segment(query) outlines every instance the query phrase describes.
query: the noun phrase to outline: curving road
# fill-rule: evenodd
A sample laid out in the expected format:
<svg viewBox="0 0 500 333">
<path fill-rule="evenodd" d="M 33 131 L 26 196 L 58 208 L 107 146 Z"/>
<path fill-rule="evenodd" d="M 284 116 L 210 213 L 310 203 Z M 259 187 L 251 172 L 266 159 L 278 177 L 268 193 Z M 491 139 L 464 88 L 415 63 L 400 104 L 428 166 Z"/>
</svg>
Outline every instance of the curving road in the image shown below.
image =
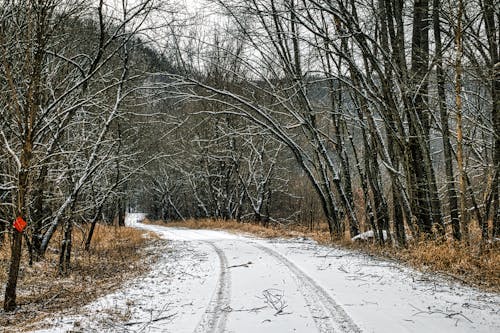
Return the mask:
<svg viewBox="0 0 500 333">
<path fill-rule="evenodd" d="M 334 332 L 362 332 L 342 307 L 335 301 L 331 295 L 303 270 L 264 242 L 251 238 L 233 235 L 224 232 L 205 230 L 194 230 L 178 228 L 167 228 L 153 225 L 135 224 L 136 227 L 155 232 L 165 238 L 175 242 L 176 248 L 188 248 L 202 252 L 207 251 L 208 261 L 214 264 L 207 277 L 208 285 L 205 294 L 211 295 L 199 320 L 192 332 L 198 333 L 235 332 L 317 332 L 323 333 Z M 191 331 L 185 327 L 175 327 L 175 330 Z M 209 281 L 215 276 L 215 283 Z"/>
<path fill-rule="evenodd" d="M 148 250 L 161 253 L 161 257 L 148 274 L 125 285 L 123 289 L 100 299 L 81 310 L 79 314 L 50 320 L 51 328 L 38 332 L 162 332 L 185 333 L 264 333 L 299 332 L 303 333 L 370 332 L 500 332 L 500 298 L 499 294 L 482 292 L 430 275 L 426 275 L 403 267 L 398 264 L 335 248 L 320 246 L 306 239 L 284 240 L 266 240 L 219 231 L 170 228 L 140 223 L 142 214 L 128 214 L 127 225 L 157 233 L 166 242 Z"/>
<path fill-rule="evenodd" d="M 319 246 L 313 242 L 302 239 L 288 241 L 280 240 L 273 241 L 209 230 L 195 230 L 136 224 L 137 227 L 152 231 L 173 242 L 175 248 L 187 248 L 205 253 L 209 269 L 205 278 L 210 297 L 198 297 L 198 303 L 202 313 L 194 329 L 176 325 L 172 322 L 172 332 L 271 332 L 422 332 L 439 331 L 462 332 L 493 332 L 500 331 L 499 295 L 483 293 L 431 276 L 422 274 L 393 263 L 342 250 Z M 197 317 L 200 313 L 190 312 Z"/>
</svg>

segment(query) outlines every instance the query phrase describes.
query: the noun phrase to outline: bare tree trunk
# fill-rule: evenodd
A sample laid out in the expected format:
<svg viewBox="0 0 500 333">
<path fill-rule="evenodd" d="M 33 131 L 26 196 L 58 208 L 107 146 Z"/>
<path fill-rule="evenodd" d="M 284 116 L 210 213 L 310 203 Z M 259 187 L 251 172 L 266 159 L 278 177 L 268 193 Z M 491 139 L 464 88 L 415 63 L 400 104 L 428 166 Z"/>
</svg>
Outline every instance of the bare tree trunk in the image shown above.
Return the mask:
<svg viewBox="0 0 500 333">
<path fill-rule="evenodd" d="M 335 133 L 334 135 L 336 143 L 335 149 L 340 165 L 343 180 L 344 180 L 343 188 L 345 193 L 345 197 L 350 206 L 353 207 L 354 203 L 353 199 L 351 178 L 349 158 L 346 150 L 346 146 L 344 138 L 345 134 L 344 125 L 342 101 L 343 87 L 342 83 L 338 80 L 337 94 L 335 94 L 335 89 L 334 82 L 331 78 L 329 81 L 330 98 L 332 111 L 332 120 Z M 333 73 L 333 69 L 331 63 L 331 59 L 332 55 L 329 49 L 328 42 L 326 39 L 325 42 L 326 55 L 324 56 L 327 73 Z M 351 238 L 359 234 L 359 223 L 356 218 L 350 217 L 349 220 L 349 229 Z M 337 69 L 340 73 L 343 64 L 340 58 L 337 65 Z M 347 44 L 343 40 L 342 44 L 344 49 L 347 49 Z M 355 145 L 351 146 L 355 150 Z"/>
<path fill-rule="evenodd" d="M 5 234 L 6 234 L 8 229 L 7 228 L 7 224 L 5 222 L 1 221 L 0 222 L 0 248 L 4 245 L 5 239 Z M 3 219 L 3 216 L 2 217 Z"/>
<path fill-rule="evenodd" d="M 122 227 L 125 226 L 125 205 L 123 199 L 119 198 L 121 199 L 118 199 L 118 208 L 117 206 L 118 214 L 118 226 Z"/>
<path fill-rule="evenodd" d="M 367 173 L 362 171 L 361 162 L 358 156 L 357 148 L 355 146 L 352 135 L 348 135 L 351 146 L 353 150 L 353 154 L 355 165 L 359 175 L 363 196 L 364 208 L 363 206 L 365 223 L 368 221 L 375 233 L 375 226 L 372 220 L 373 213 L 370 196 L 369 195 Z M 363 151 L 365 164 L 366 166 L 368 160 L 366 150 L 369 149 L 366 137 L 366 132 L 365 128 L 361 127 L 363 147 L 366 149 Z M 361 112 L 358 112 L 358 117 L 361 117 L 360 121 L 363 121 Z M 369 169 L 365 166 L 365 170 Z"/>
<path fill-rule="evenodd" d="M 429 48 L 428 33 L 429 29 L 428 20 L 428 0 L 417 0 L 414 5 L 413 14 L 412 53 L 412 71 L 411 94 L 407 99 L 407 108 L 409 128 L 409 151 L 410 155 L 409 168 L 411 179 L 411 189 L 413 193 L 413 210 L 415 213 L 419 227 L 419 231 L 427 235 L 431 233 L 432 221 L 429 175 L 428 170 L 426 154 L 427 152 L 429 124 L 429 112 L 427 108 L 427 98 L 428 88 L 427 71 L 429 52 Z"/>
<path fill-rule="evenodd" d="M 44 218 L 43 209 L 43 203 L 44 187 L 43 183 L 37 182 L 38 187 L 35 192 L 33 196 L 34 196 L 33 210 L 32 217 L 33 222 L 32 229 L 32 245 L 34 254 L 34 260 L 37 261 L 41 258 L 40 250 L 42 238 L 42 222 Z"/>
<path fill-rule="evenodd" d="M 495 174 L 492 189 L 493 193 L 492 197 L 493 205 L 493 232 L 492 237 L 496 238 L 500 237 L 500 209 L 499 205 L 500 197 L 499 198 L 500 190 L 500 140 L 500 62 L 497 62 L 494 67 L 494 82 L 493 87 L 494 95 L 493 93 L 494 109 L 492 113 L 494 128 L 493 134 L 495 142 L 494 147 L 494 154 L 493 165 Z"/>
<path fill-rule="evenodd" d="M 389 227 L 389 221 L 388 206 L 383 194 L 383 190 L 380 184 L 381 175 L 377 159 L 377 155 L 378 155 L 376 147 L 377 144 L 374 136 L 372 136 L 371 150 L 372 158 L 367 159 L 370 161 L 369 165 L 368 182 L 369 182 L 373 197 L 375 218 L 378 232 L 378 236 L 377 238 L 380 244 L 384 244 L 385 240 L 383 235 L 385 230 L 389 239 L 390 232 Z"/>
<path fill-rule="evenodd" d="M 36 121 L 41 98 L 41 84 L 43 60 L 45 55 L 45 51 L 46 35 L 45 37 L 46 20 L 48 17 L 48 7 L 46 3 L 42 3 L 36 16 L 31 23 L 34 27 L 34 36 L 29 36 L 35 39 L 35 45 L 31 45 L 33 53 L 27 54 L 25 59 L 27 67 L 31 69 L 31 79 L 26 93 L 24 105 L 20 105 L 21 101 L 17 100 L 17 96 L 14 96 L 12 101 L 14 105 L 9 106 L 16 109 L 19 118 L 17 120 L 22 142 L 22 148 L 20 158 L 18 164 L 18 180 L 16 213 L 20 217 L 27 218 L 28 213 L 27 198 L 30 186 L 30 169 L 32 161 L 34 134 L 34 125 Z M 17 283 L 22 251 L 22 234 L 14 229 L 11 248 L 11 256 L 7 283 L 5 291 L 4 308 L 5 311 L 13 311 L 16 307 L 16 299 Z M 10 63 L 4 63 L 4 68 L 10 87 L 13 91 L 18 89 L 14 86 L 14 79 L 11 72 Z M 0 31 L 0 34 L 4 35 L 4 31 Z M 7 52 L 4 48 L 3 52 Z"/>
<path fill-rule="evenodd" d="M 462 54 L 463 50 L 462 37 L 462 22 L 463 4 L 462 0 L 458 0 L 457 19 L 457 25 L 455 28 L 455 46 L 456 50 L 455 73 L 455 97 L 457 136 L 457 164 L 459 173 L 460 201 L 460 216 L 461 220 L 462 234 L 467 242 L 469 242 L 469 225 L 466 203 L 466 190 L 467 186 L 466 181 L 466 177 L 464 165 L 463 146 L 462 114 L 462 98 L 461 94 L 462 84 Z"/>
<path fill-rule="evenodd" d="M 62 275 L 67 274 L 70 268 L 70 264 L 72 244 L 72 234 L 73 226 L 72 217 L 68 217 L 64 224 L 63 239 L 61 245 L 61 249 L 59 259 L 59 267 L 58 265 L 59 274 Z"/>
<path fill-rule="evenodd" d="M 392 85 L 393 79 L 393 68 L 388 55 L 384 57 L 384 70 L 385 78 L 382 82 L 382 89 L 385 102 L 387 106 L 383 111 L 387 120 L 386 127 L 387 149 L 393 166 L 398 170 L 400 163 L 400 147 L 398 147 L 398 136 L 402 137 L 402 131 L 398 125 L 398 110 L 393 97 L 392 93 L 394 89 Z M 396 32 L 394 27 L 393 6 L 388 0 L 379 0 L 378 5 L 380 13 L 380 23 L 381 27 L 380 36 L 381 46 L 383 50 L 387 50 L 387 54 L 389 54 L 389 38 L 396 44 Z M 404 228 L 404 220 L 401 199 L 394 181 L 391 182 L 392 206 L 392 218 L 396 235 L 396 240 L 400 246 L 406 246 L 406 234 Z M 393 56 L 397 62 L 397 56 Z M 398 50 L 393 52 L 397 54 Z"/>
<path fill-rule="evenodd" d="M 500 129 L 500 34 L 497 34 L 500 24 L 500 16 L 498 13 L 498 3 L 492 0 L 484 0 L 483 5 L 483 14 L 488 42 L 488 46 L 490 59 L 491 73 L 491 88 L 492 108 L 491 115 L 493 127 L 493 178 L 491 192 L 486 203 L 486 211 L 483 223 L 483 238 L 485 241 L 488 236 L 487 224 L 490 214 L 491 204 L 493 205 L 492 214 L 493 229 L 492 238 L 500 237 L 500 212 L 499 208 L 500 194 Z M 495 13 L 497 13 L 497 20 L 499 22 L 495 23 Z"/>
<path fill-rule="evenodd" d="M 11 253 L 12 253 L 9 266 L 9 270 L 5 292 L 4 305 L 4 309 L 6 312 L 15 310 L 16 306 L 16 295 L 18 275 L 21 258 L 22 242 L 22 234 L 17 231 L 18 230 L 13 230 L 13 234 L 11 246 Z"/>
<path fill-rule="evenodd" d="M 85 251 L 89 251 L 96 224 L 102 214 L 102 209 L 103 205 L 100 205 L 91 223 L 91 224 L 88 235 L 87 235 L 85 243 Z"/>
<path fill-rule="evenodd" d="M 443 151 L 445 163 L 446 185 L 453 237 L 457 240 L 461 240 L 460 224 L 458 206 L 458 200 L 455 185 L 455 180 L 453 171 L 452 152 L 452 148 L 450 140 L 449 118 L 446 104 L 445 87 L 445 77 L 443 67 L 441 35 L 440 18 L 440 0 L 433 0 L 433 26 L 436 52 L 436 71 L 438 95 L 438 103 L 440 114 L 441 127 L 443 144 Z"/>
<path fill-rule="evenodd" d="M 22 233 L 14 229 L 12 231 L 11 256 L 7 281 L 5 292 L 4 307 L 4 311 L 13 311 L 16 307 L 16 296 L 18 276 L 22 251 Z M 28 127 L 26 128 L 27 134 L 21 155 L 18 178 L 17 203 L 17 207 L 16 212 L 18 217 L 26 218 L 27 212 L 26 202 L 29 186 L 29 174 L 28 172 L 32 156 L 32 131 Z M 27 118 L 32 118 L 33 115 L 30 111 L 30 116 Z"/>
</svg>

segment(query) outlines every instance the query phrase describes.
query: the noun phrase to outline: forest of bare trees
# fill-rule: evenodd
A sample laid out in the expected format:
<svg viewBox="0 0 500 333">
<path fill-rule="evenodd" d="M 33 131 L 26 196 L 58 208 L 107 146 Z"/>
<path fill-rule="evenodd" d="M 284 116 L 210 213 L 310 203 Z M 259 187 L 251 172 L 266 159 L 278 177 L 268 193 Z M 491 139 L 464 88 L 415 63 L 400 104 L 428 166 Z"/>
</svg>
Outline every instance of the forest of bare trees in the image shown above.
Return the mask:
<svg viewBox="0 0 500 333">
<path fill-rule="evenodd" d="M 373 230 L 380 245 L 405 247 L 411 239 L 454 239 L 457 247 L 472 242 L 495 243 L 500 235 L 499 181 L 500 159 L 500 13 L 498 0 L 356 0 L 208 0 L 198 16 L 174 1 L 4 0 L 0 9 L 0 246 L 12 247 L 4 307 L 7 312 L 16 308 L 16 287 L 22 251 L 27 248 L 30 262 L 42 260 L 53 235 L 59 229 L 63 235 L 60 245 L 59 274 L 70 269 L 73 226 L 87 227 L 87 249 L 96 223 L 122 223 L 126 209 L 143 211 L 158 219 L 216 218 L 258 222 L 264 225 L 326 223 L 333 240 Z M 17 216 L 26 219 L 28 227 L 22 233 L 10 226 Z M 480 230 L 480 240 L 471 236 L 472 230 Z"/>
</svg>

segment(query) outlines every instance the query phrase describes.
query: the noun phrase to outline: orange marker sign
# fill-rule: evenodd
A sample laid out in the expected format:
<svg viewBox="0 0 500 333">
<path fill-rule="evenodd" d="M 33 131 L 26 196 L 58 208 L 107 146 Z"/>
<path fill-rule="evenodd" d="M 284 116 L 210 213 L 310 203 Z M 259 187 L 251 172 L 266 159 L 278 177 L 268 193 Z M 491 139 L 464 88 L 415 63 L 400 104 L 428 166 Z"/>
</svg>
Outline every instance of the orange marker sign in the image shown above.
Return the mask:
<svg viewBox="0 0 500 333">
<path fill-rule="evenodd" d="M 27 225 L 26 221 L 21 217 L 17 217 L 13 224 L 13 226 L 17 231 L 21 233 L 25 228 Z"/>
</svg>

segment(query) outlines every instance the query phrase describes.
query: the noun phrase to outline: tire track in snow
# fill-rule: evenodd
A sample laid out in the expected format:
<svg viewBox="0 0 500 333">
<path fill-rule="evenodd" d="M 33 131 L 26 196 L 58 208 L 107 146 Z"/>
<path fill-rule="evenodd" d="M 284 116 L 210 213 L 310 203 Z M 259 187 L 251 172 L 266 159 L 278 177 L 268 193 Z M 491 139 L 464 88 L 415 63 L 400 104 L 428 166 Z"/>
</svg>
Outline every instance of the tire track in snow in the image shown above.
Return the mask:
<svg viewBox="0 0 500 333">
<path fill-rule="evenodd" d="M 193 333 L 221 333 L 224 331 L 227 319 L 228 313 L 225 308 L 229 306 L 230 296 L 230 280 L 227 259 L 223 251 L 212 242 L 207 242 L 215 251 L 219 257 L 220 269 L 219 276 L 214 293 L 200 321 L 196 327 Z"/>
<path fill-rule="evenodd" d="M 293 263 L 279 253 L 267 247 L 255 243 L 254 246 L 276 259 L 287 267 L 294 275 L 298 281 L 299 289 L 305 299 L 318 330 L 322 333 L 342 332 L 357 333 L 361 333 L 361 330 L 354 322 L 340 305 L 336 303 L 334 299 L 310 277 Z"/>
</svg>

